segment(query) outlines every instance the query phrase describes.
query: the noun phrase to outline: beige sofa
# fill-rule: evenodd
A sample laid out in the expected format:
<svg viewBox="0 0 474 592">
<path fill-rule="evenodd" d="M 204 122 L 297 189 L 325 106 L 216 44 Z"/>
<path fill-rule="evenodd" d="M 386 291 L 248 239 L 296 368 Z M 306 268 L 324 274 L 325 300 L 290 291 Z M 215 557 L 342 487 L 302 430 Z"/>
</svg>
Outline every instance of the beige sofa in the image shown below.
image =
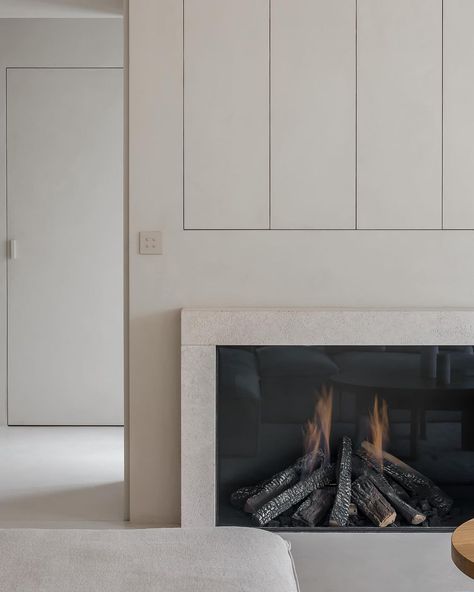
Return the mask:
<svg viewBox="0 0 474 592">
<path fill-rule="evenodd" d="M 206 529 L 84 530 L 50 530 L 16 529 L 0 530 L 0 592 L 219 592 L 298 592 L 298 587 L 288 543 L 275 534 L 255 529 L 239 528 L 212 528 Z"/>
</svg>

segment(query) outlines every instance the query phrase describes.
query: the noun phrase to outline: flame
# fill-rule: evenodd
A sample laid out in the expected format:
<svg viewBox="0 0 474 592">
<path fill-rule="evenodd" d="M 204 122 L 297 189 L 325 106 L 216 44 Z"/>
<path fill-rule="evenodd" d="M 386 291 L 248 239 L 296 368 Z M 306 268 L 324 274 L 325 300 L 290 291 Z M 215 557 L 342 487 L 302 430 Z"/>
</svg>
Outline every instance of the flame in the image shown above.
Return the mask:
<svg viewBox="0 0 474 592">
<path fill-rule="evenodd" d="M 307 422 L 304 433 L 305 439 L 305 448 L 307 459 L 305 470 L 308 474 L 313 471 L 318 461 L 322 464 L 329 462 L 330 456 L 330 447 L 329 443 L 332 417 L 332 409 L 333 395 L 332 390 L 322 386 L 321 394 L 317 396 L 313 419 Z"/>
<path fill-rule="evenodd" d="M 388 410 L 386 401 L 382 399 L 381 404 L 379 404 L 378 396 L 375 394 L 373 413 L 369 412 L 369 423 L 371 435 L 371 442 L 373 449 L 373 453 L 382 470 L 383 466 L 383 457 L 384 447 L 388 441 L 389 427 Z"/>
</svg>

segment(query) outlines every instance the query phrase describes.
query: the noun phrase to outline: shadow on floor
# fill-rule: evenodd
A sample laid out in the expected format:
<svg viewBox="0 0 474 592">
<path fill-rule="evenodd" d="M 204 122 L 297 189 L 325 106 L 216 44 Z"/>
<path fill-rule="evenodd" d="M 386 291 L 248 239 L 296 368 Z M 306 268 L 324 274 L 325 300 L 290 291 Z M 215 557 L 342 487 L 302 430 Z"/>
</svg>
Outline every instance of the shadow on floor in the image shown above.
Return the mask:
<svg viewBox="0 0 474 592">
<path fill-rule="evenodd" d="M 8 497 L 0 498 L 0 522 L 25 521 L 122 521 L 124 514 L 124 482 L 114 482 L 92 486 L 63 489 L 40 490 Z"/>
</svg>

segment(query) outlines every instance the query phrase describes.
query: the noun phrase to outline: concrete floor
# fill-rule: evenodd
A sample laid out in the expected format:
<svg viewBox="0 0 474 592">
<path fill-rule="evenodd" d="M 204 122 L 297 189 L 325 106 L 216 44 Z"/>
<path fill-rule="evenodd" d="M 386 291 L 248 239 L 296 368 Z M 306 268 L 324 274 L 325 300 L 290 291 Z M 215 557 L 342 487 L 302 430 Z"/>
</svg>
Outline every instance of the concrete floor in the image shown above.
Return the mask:
<svg viewBox="0 0 474 592">
<path fill-rule="evenodd" d="M 57 525 L 63 527 L 100 525 L 104 523 L 123 525 L 124 511 L 124 457 L 123 428 L 117 427 L 1 427 L 0 432 L 0 527 L 48 527 Z"/>
<path fill-rule="evenodd" d="M 297 573 L 302 592 L 474 592 L 474 581 L 460 573 L 450 560 L 450 534 L 375 532 L 373 533 L 284 533 L 283 537 L 291 543 Z"/>
</svg>

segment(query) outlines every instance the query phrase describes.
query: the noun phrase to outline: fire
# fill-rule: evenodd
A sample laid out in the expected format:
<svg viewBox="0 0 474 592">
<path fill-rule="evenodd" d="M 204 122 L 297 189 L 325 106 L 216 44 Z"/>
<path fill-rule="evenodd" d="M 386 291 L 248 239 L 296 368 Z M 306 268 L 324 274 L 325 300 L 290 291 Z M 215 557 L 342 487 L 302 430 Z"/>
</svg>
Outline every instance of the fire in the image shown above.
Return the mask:
<svg viewBox="0 0 474 592">
<path fill-rule="evenodd" d="M 329 462 L 330 456 L 330 446 L 329 442 L 331 429 L 332 416 L 333 396 L 332 390 L 322 386 L 321 394 L 318 397 L 315 407 L 313 419 L 308 421 L 305 427 L 305 450 L 307 455 L 306 472 L 313 471 L 317 463 L 324 464 Z"/>
<path fill-rule="evenodd" d="M 371 435 L 371 442 L 373 449 L 373 453 L 382 470 L 383 464 L 383 453 L 385 445 L 388 441 L 389 427 L 388 410 L 386 401 L 382 399 L 381 404 L 379 404 L 378 396 L 375 395 L 373 412 L 369 414 L 369 423 Z"/>
</svg>

